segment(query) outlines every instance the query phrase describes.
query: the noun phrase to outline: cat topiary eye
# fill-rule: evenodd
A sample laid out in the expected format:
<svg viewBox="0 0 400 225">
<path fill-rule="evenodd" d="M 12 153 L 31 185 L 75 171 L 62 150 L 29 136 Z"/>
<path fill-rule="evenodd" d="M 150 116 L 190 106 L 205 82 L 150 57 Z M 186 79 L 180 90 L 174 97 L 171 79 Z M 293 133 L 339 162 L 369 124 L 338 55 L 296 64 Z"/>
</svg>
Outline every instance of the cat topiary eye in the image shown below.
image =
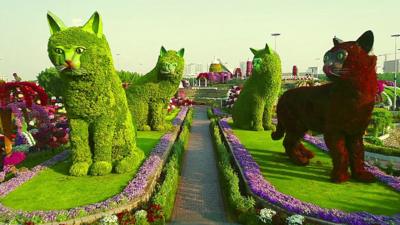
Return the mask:
<svg viewBox="0 0 400 225">
<path fill-rule="evenodd" d="M 63 54 L 64 50 L 63 52 L 63 49 L 59 48 L 55 48 L 54 51 L 58 54 Z"/>
<path fill-rule="evenodd" d="M 75 52 L 76 50 L 76 53 L 81 54 L 85 51 L 85 48 L 81 47 L 77 47 L 79 48 L 76 48 Z"/>
</svg>

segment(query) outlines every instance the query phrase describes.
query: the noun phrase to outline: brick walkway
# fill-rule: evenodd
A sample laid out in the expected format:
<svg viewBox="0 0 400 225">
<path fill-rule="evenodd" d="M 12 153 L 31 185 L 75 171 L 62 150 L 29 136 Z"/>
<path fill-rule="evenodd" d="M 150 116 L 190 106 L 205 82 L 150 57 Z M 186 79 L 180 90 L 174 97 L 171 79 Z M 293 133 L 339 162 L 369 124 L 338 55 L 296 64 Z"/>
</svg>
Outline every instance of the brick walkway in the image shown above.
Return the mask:
<svg viewBox="0 0 400 225">
<path fill-rule="evenodd" d="M 212 141 L 209 132 L 209 121 L 206 114 L 206 107 L 195 107 L 193 124 L 189 141 L 189 146 L 185 154 L 182 169 L 181 179 L 178 191 L 171 225 L 214 225 L 229 224 L 226 219 L 217 171 L 216 160 L 213 150 Z"/>
</svg>

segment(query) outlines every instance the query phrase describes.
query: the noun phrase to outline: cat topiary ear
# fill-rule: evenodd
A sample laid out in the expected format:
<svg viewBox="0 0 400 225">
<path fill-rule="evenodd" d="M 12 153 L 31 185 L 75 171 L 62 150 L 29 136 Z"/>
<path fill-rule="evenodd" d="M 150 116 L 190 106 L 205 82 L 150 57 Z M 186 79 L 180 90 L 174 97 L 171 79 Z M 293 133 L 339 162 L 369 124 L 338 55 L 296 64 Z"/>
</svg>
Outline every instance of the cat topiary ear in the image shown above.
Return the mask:
<svg viewBox="0 0 400 225">
<path fill-rule="evenodd" d="M 55 15 L 51 12 L 49 10 L 47 14 L 47 19 L 49 24 L 51 36 L 52 35 L 55 33 L 66 29 L 66 27 L 62 21 Z"/>
<path fill-rule="evenodd" d="M 167 50 L 163 47 L 165 46 L 162 46 L 160 52 L 160 56 L 163 57 L 167 52 Z"/>
<path fill-rule="evenodd" d="M 178 56 L 183 57 L 184 55 L 184 50 L 185 52 L 184 48 L 181 48 L 177 53 Z"/>
<path fill-rule="evenodd" d="M 374 36 L 372 31 L 370 30 L 368 30 L 357 39 L 357 44 L 368 53 L 370 52 L 373 46 L 374 40 Z"/>
<path fill-rule="evenodd" d="M 335 36 L 333 39 L 334 46 L 336 46 L 342 43 L 343 43 L 343 41 Z"/>
<path fill-rule="evenodd" d="M 265 49 L 265 50 L 267 54 L 271 54 L 271 51 L 267 43 L 266 42 Z"/>
<path fill-rule="evenodd" d="M 82 28 L 82 30 L 95 34 L 98 38 L 102 38 L 103 36 L 103 28 L 101 18 L 98 12 L 95 12 L 88 21 Z"/>
<path fill-rule="evenodd" d="M 256 55 L 258 51 L 252 48 L 250 48 L 251 52 L 255 55 Z"/>
</svg>

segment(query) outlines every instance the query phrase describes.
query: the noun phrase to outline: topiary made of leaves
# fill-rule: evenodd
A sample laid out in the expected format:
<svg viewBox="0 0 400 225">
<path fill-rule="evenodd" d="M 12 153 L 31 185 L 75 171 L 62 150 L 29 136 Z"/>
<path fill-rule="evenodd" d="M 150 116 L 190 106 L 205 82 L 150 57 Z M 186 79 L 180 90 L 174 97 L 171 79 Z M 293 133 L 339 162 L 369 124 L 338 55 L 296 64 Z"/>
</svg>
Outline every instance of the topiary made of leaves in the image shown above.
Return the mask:
<svg viewBox="0 0 400 225">
<path fill-rule="evenodd" d="M 184 49 L 179 50 L 178 52 L 171 50 L 167 50 L 162 46 L 157 64 L 154 69 L 139 79 L 126 90 L 126 94 L 128 99 L 128 104 L 136 125 L 139 130 L 162 130 L 166 129 L 165 118 L 167 111 L 167 105 L 170 99 L 176 92 L 182 79 L 184 66 Z"/>
<path fill-rule="evenodd" d="M 51 34 L 48 44 L 48 54 L 51 61 L 60 73 L 60 77 L 65 86 L 63 96 L 71 130 L 70 135 L 72 158 L 73 163 L 70 169 L 70 175 L 81 176 L 88 174 L 95 175 L 104 175 L 110 173 L 113 169 L 117 173 L 123 173 L 135 170 L 139 165 L 144 157 L 144 153 L 136 147 L 135 130 L 128 107 L 126 97 L 119 78 L 115 71 L 110 49 L 102 30 L 102 22 L 99 14 L 96 11 L 84 26 L 67 28 L 55 15 L 49 12 L 47 16 L 50 28 Z"/>
<path fill-rule="evenodd" d="M 237 100 L 234 105 L 232 115 L 235 126 L 242 129 L 251 130 L 268 130 L 275 129 L 271 121 L 272 117 L 273 105 L 277 100 L 281 87 L 281 63 L 279 55 L 266 44 L 265 48 L 261 50 L 250 49 L 254 55 L 253 62 L 253 72 L 251 77 L 246 82 Z"/>
</svg>

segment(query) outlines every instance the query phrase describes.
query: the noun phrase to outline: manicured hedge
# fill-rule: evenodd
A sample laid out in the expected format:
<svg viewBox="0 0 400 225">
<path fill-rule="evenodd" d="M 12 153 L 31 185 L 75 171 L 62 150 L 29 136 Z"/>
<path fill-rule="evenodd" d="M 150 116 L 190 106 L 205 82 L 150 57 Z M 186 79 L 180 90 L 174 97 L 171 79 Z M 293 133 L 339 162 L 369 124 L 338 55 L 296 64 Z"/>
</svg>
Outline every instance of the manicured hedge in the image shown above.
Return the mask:
<svg viewBox="0 0 400 225">
<path fill-rule="evenodd" d="M 370 131 L 373 136 L 379 136 L 384 134 L 387 133 L 387 128 L 392 125 L 392 118 L 393 116 L 391 112 L 386 109 L 382 108 L 374 108 L 373 113 L 372 111 L 371 124 L 372 125 L 369 129 L 369 133 Z"/>
<path fill-rule="evenodd" d="M 395 156 L 400 157 L 400 149 L 386 146 L 381 146 L 369 143 L 364 143 L 365 149 L 365 151 L 391 156 Z"/>
<path fill-rule="evenodd" d="M 176 193 L 178 188 L 179 182 L 179 177 L 182 159 L 183 153 L 187 145 L 189 138 L 190 130 L 192 122 L 192 114 L 194 110 L 190 109 L 187 115 L 181 132 L 178 139 L 173 146 L 172 153 L 168 162 L 163 170 L 163 174 L 164 180 L 158 188 L 156 192 L 153 196 L 151 200 L 153 205 L 159 205 L 163 211 L 165 221 L 169 221 L 171 218 L 174 206 Z"/>
<path fill-rule="evenodd" d="M 231 215 L 235 216 L 240 223 L 250 225 L 259 223 L 255 208 L 255 200 L 251 197 L 242 195 L 240 189 L 239 182 L 239 178 L 237 173 L 232 166 L 232 159 L 223 142 L 222 141 L 220 131 L 216 119 L 212 119 L 210 125 L 210 132 L 213 138 L 214 146 L 217 153 L 218 162 L 218 166 L 224 197 L 227 201 L 229 210 Z"/>
<path fill-rule="evenodd" d="M 59 18 L 49 12 L 47 16 L 52 34 L 48 42 L 48 55 L 55 67 L 60 70 L 60 78 L 65 86 L 63 93 L 70 129 L 70 138 L 73 164 L 70 169 L 70 174 L 76 176 L 83 176 L 89 173 L 93 175 L 104 175 L 109 173 L 113 170 L 117 173 L 124 173 L 136 170 L 144 158 L 144 153 L 136 147 L 136 136 L 131 115 L 128 109 L 126 96 L 119 78 L 114 68 L 112 56 L 108 43 L 102 32 L 102 22 L 99 13 L 94 13 L 87 23 L 81 27 L 65 27 Z M 67 62 L 73 64 L 73 69 L 64 69 Z M 70 47 L 72 46 L 83 46 L 81 47 Z"/>
<path fill-rule="evenodd" d="M 184 48 L 179 51 L 167 50 L 163 47 L 162 48 L 155 68 L 145 75 L 140 77 L 126 89 L 126 95 L 128 100 L 128 104 L 136 125 L 139 130 L 163 130 L 167 129 L 165 122 L 165 117 L 167 113 L 167 105 L 172 97 L 177 91 L 183 75 L 184 65 Z"/>
<path fill-rule="evenodd" d="M 232 117 L 236 126 L 242 129 L 249 130 L 269 130 L 274 129 L 274 125 L 272 123 L 273 106 L 275 103 L 281 90 L 281 61 L 278 54 L 266 45 L 264 49 L 258 50 L 251 49 L 254 55 L 252 76 L 247 80 L 238 98 L 233 107 Z"/>
</svg>

